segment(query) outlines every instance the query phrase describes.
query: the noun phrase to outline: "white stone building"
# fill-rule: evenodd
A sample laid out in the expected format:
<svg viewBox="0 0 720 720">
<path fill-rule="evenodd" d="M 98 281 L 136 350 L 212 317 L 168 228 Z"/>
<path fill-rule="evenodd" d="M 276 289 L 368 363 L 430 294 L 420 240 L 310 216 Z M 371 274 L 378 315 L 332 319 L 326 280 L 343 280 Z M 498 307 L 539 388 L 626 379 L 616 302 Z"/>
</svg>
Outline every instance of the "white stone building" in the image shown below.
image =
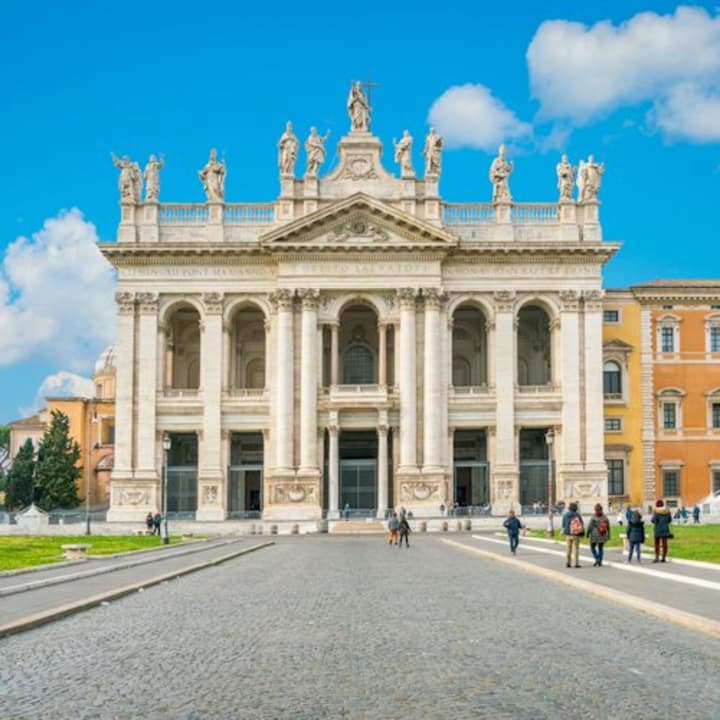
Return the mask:
<svg viewBox="0 0 720 720">
<path fill-rule="evenodd" d="M 339 141 L 337 166 L 319 178 L 316 167 L 324 158 L 323 148 L 300 180 L 293 176 L 297 143 L 290 127 L 281 141 L 280 196 L 268 204 L 237 204 L 224 202 L 224 167 L 212 158 L 203 172 L 220 170 L 204 204 L 159 204 L 157 184 L 141 202 L 138 188 L 124 188 L 117 242 L 100 244 L 101 250 L 118 271 L 116 442 L 109 520 L 138 520 L 161 505 L 164 435 L 171 437 L 168 465 L 168 509 L 206 520 L 259 516 L 268 520 L 312 521 L 335 517 L 345 506 L 383 516 L 386 508 L 403 505 L 418 516 L 439 514 L 441 505 L 491 506 L 494 515 L 548 500 L 548 454 L 554 455 L 552 500 L 580 499 L 585 507 L 607 500 L 603 432 L 601 268 L 618 247 L 602 240 L 596 197 L 539 204 L 513 203 L 506 178 L 495 182 L 494 204 L 447 203 L 439 195 L 440 145 L 437 135 L 429 135 L 425 177 L 416 178 L 410 154 L 402 156 L 400 178 L 383 169 L 381 141 L 369 131 L 369 116 L 352 116 L 352 130 Z M 549 448 L 545 436 L 552 428 L 554 441 Z"/>
</svg>

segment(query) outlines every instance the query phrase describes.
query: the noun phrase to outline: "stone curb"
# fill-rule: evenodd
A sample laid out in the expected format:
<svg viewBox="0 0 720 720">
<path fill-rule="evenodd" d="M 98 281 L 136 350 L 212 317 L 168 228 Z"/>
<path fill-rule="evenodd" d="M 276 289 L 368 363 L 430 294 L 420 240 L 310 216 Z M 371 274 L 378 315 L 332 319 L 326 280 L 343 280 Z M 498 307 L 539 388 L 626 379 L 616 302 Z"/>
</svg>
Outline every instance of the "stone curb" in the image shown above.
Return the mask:
<svg viewBox="0 0 720 720">
<path fill-rule="evenodd" d="M 91 596 L 82 600 L 71 603 L 49 610 L 34 614 L 4 625 L 0 625 L 0 638 L 28 630 L 111 600 L 117 599 L 131 593 L 160 583 L 172 579 L 213 566 L 246 554 L 274 545 L 274 542 L 270 541 L 212 559 L 128 585 Z"/>
<path fill-rule="evenodd" d="M 200 547 L 196 546 L 180 551 L 175 551 L 163 557 L 141 557 L 134 562 L 130 561 L 109 567 L 99 567 L 84 569 L 72 574 L 60 575 L 42 580 L 32 581 L 0 589 L 0 598 L 20 593 L 64 583 L 79 579 L 100 575 L 173 558 L 201 552 L 216 547 L 220 547 L 237 542 L 237 538 L 230 540 L 224 540 L 209 546 Z M 84 565 L 88 561 L 84 560 L 46 566 L 46 568 L 63 567 L 71 566 L 78 569 L 79 565 Z M 134 553 L 124 553 L 95 559 L 108 559 L 112 557 L 119 557 Z M 182 547 L 182 545 L 175 545 L 173 549 Z M 157 551 L 157 547 L 152 549 Z"/>
<path fill-rule="evenodd" d="M 569 576 L 560 572 L 544 568 L 513 558 L 506 557 L 461 543 L 443 538 L 443 542 L 491 560 L 503 563 L 583 591 L 601 598 L 660 619 L 709 636 L 715 639 L 720 639 L 720 622 L 637 597 L 630 594 Z"/>
</svg>

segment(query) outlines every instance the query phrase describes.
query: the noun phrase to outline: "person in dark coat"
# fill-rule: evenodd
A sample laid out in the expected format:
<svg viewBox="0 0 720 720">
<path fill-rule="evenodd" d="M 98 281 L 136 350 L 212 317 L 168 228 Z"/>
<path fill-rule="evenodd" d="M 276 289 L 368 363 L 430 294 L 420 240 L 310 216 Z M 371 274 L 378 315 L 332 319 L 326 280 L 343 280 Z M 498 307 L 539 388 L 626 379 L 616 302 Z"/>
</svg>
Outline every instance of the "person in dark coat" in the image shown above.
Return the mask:
<svg viewBox="0 0 720 720">
<path fill-rule="evenodd" d="M 578 511 L 578 505 L 574 502 L 569 502 L 568 509 L 564 514 L 562 520 L 563 534 L 566 540 L 566 565 L 569 569 L 574 558 L 574 567 L 579 568 L 579 550 L 580 540 L 583 536 L 585 532 L 584 523 L 582 517 Z"/>
<path fill-rule="evenodd" d="M 644 522 L 640 512 L 635 510 L 628 524 L 628 530 L 627 534 L 629 545 L 628 563 L 632 562 L 633 551 L 635 550 L 638 564 L 641 562 L 641 547 L 645 540 L 645 533 Z"/>
<path fill-rule="evenodd" d="M 700 509 L 699 505 L 696 504 L 693 509 L 692 513 L 693 519 L 693 523 L 695 524 L 699 524 L 700 522 Z"/>
<path fill-rule="evenodd" d="M 511 509 L 508 513 L 508 516 L 504 522 L 503 525 L 507 530 L 511 553 L 515 555 L 519 542 L 519 536 L 522 525 L 521 521 L 515 516 L 515 512 Z"/>
<path fill-rule="evenodd" d="M 154 515 L 153 520 L 153 535 L 157 534 L 159 537 L 161 534 L 161 528 L 162 516 L 159 512 Z"/>
<path fill-rule="evenodd" d="M 608 518 L 604 513 L 602 505 L 598 503 L 594 507 L 594 514 L 588 522 L 586 535 L 589 540 L 591 551 L 595 561 L 593 566 L 597 567 L 602 566 L 604 554 L 604 545 L 610 538 L 610 522 Z"/>
<path fill-rule="evenodd" d="M 398 547 L 402 547 L 403 539 L 405 540 L 406 548 L 409 548 L 409 540 L 410 526 L 407 518 L 405 514 L 401 513 L 399 520 L 399 542 Z"/>
<path fill-rule="evenodd" d="M 658 499 L 655 504 L 655 509 L 651 518 L 651 522 L 654 526 L 654 548 L 655 554 L 654 563 L 661 562 L 666 562 L 666 558 L 668 551 L 668 539 L 671 535 L 670 525 L 672 521 L 672 517 L 669 509 L 665 505 L 663 499 Z M 660 558 L 660 550 L 662 546 L 662 555 Z"/>
<path fill-rule="evenodd" d="M 146 526 L 147 530 L 150 534 L 154 534 L 153 530 L 154 526 L 153 514 L 152 512 L 148 512 L 148 513 L 145 520 L 146 522 Z"/>
</svg>

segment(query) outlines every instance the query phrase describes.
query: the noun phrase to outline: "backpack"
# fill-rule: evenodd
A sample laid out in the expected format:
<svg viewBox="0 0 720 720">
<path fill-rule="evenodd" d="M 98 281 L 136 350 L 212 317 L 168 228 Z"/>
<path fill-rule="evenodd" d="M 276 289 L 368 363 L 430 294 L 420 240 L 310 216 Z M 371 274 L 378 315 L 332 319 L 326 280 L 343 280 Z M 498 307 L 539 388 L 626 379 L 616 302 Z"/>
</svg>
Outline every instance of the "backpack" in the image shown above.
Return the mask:
<svg viewBox="0 0 720 720">
<path fill-rule="evenodd" d="M 582 520 L 577 514 L 570 519 L 569 527 L 571 535 L 584 535 L 584 528 Z"/>
<path fill-rule="evenodd" d="M 602 518 L 599 522 L 598 528 L 599 532 L 601 535 L 605 535 L 608 533 L 609 527 L 609 523 L 607 519 L 606 518 Z"/>
</svg>

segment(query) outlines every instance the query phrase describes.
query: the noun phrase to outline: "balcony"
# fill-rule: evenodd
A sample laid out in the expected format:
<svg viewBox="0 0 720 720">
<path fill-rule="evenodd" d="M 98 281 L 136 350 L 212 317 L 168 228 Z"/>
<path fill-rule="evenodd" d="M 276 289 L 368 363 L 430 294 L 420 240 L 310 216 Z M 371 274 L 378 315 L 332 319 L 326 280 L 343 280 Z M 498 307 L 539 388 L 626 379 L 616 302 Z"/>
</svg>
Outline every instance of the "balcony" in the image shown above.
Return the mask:
<svg viewBox="0 0 720 720">
<path fill-rule="evenodd" d="M 343 385 L 333 385 L 323 389 L 324 397 L 332 407 L 374 407 L 388 403 L 392 396 L 392 391 L 385 385 L 370 384 L 352 385 Z"/>
</svg>

